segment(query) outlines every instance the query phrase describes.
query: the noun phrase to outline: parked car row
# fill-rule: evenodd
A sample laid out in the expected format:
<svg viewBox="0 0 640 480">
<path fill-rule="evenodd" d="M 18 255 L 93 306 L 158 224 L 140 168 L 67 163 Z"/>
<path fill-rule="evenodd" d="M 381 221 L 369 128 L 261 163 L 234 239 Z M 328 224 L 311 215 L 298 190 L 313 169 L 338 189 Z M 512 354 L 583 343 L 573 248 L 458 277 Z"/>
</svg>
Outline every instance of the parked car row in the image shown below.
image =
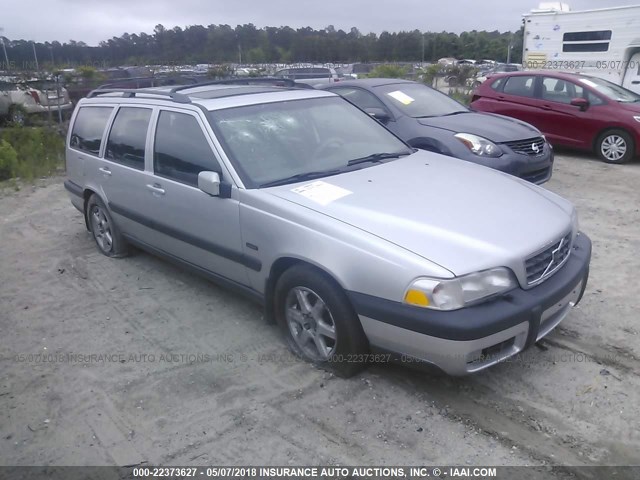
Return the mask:
<svg viewBox="0 0 640 480">
<path fill-rule="evenodd" d="M 421 83 L 395 79 L 362 79 L 317 87 L 337 93 L 381 122 L 390 130 L 413 147 L 422 149 L 465 160 L 506 172 L 537 184 L 544 183 L 551 177 L 554 157 L 552 148 L 539 131 L 535 127 L 507 117 L 474 112 L 448 96 Z"/>
<path fill-rule="evenodd" d="M 4 120 L 16 125 L 25 125 L 29 115 L 52 113 L 57 116 L 58 112 L 69 112 L 74 108 L 66 89 L 49 82 L 0 82 L 0 120 Z"/>
<path fill-rule="evenodd" d="M 275 87 L 271 85 L 220 83 L 136 90 L 97 90 L 78 103 L 68 132 L 66 155 L 68 180 L 64 181 L 73 205 L 80 211 L 100 253 L 110 257 L 123 257 L 131 244 L 177 263 L 262 303 L 266 320 L 277 322 L 290 349 L 303 359 L 344 376 L 353 375 L 371 361 L 394 358 L 434 365 L 450 374 L 462 375 L 483 370 L 530 347 L 551 332 L 580 300 L 587 284 L 591 251 L 589 236 L 579 231 L 577 213 L 570 202 L 542 188 L 492 169 L 412 146 L 391 131 L 413 131 L 412 138 L 426 138 L 424 131 L 439 131 L 442 144 L 459 146 L 455 153 L 485 156 L 499 162 L 501 156 L 535 157 L 506 145 L 503 139 L 540 138 L 535 128 L 495 115 L 475 114 L 409 82 L 370 81 L 345 86 L 340 96 L 326 90 Z M 354 106 L 362 94 L 375 104 Z M 476 123 L 486 123 L 485 129 L 471 130 Z M 492 132 L 505 126 L 510 134 Z M 461 118 L 462 131 L 452 120 Z M 541 149 L 550 154 L 543 138 Z"/>
<path fill-rule="evenodd" d="M 625 163 L 640 153 L 640 95 L 603 79 L 580 74 L 536 70 L 498 74 L 493 76 L 474 91 L 471 106 L 472 110 L 505 115 L 522 120 L 538 128 L 552 144 L 594 152 L 606 163 Z"/>
</svg>

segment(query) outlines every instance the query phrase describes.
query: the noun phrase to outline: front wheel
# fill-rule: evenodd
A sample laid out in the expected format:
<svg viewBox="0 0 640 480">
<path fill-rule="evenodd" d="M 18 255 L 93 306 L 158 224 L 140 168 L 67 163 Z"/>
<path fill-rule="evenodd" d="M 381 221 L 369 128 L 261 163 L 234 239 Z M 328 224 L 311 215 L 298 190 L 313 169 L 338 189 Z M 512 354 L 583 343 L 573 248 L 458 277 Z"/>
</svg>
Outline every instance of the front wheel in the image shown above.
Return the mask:
<svg viewBox="0 0 640 480">
<path fill-rule="evenodd" d="M 322 368 L 329 370 L 342 377 L 350 377 L 364 368 L 368 344 L 358 318 L 341 288 L 324 273 L 310 266 L 304 265 L 296 265 L 283 273 L 277 283 L 275 291 L 275 307 L 276 317 L 291 350 L 298 356 Z"/>
<path fill-rule="evenodd" d="M 634 142 L 631 136 L 626 132 L 622 130 L 611 130 L 602 134 L 598 139 L 596 147 L 596 152 L 603 161 L 607 163 L 620 164 L 628 162 L 634 156 L 635 148 Z"/>
</svg>

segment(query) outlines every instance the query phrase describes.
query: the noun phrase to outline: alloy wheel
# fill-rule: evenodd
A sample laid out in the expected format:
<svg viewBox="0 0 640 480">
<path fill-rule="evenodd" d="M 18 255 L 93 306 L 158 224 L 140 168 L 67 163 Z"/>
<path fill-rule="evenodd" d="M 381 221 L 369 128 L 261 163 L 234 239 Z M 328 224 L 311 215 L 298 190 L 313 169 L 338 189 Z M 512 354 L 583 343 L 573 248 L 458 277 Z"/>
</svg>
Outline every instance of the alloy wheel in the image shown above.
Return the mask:
<svg viewBox="0 0 640 480">
<path fill-rule="evenodd" d="M 100 206 L 94 205 L 91 211 L 91 225 L 93 234 L 99 247 L 103 252 L 107 253 L 111 252 L 113 245 L 113 239 L 109 220 Z"/>
<path fill-rule="evenodd" d="M 308 288 L 299 286 L 291 289 L 287 295 L 285 305 L 285 316 L 292 338 L 305 355 L 315 361 L 326 361 L 335 353 L 337 342 L 335 323 L 328 307 L 319 295 Z"/>
</svg>

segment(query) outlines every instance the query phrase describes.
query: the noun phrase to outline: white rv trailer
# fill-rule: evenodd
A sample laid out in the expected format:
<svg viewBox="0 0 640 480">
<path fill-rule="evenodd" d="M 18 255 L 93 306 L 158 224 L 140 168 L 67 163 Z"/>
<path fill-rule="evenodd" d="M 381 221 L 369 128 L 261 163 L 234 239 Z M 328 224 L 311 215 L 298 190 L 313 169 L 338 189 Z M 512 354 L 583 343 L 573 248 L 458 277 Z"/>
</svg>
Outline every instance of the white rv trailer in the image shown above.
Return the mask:
<svg viewBox="0 0 640 480">
<path fill-rule="evenodd" d="M 548 69 L 580 72 L 600 77 L 634 91 L 640 94 L 640 5 L 625 6 L 579 11 L 571 11 L 567 4 L 556 2 L 540 4 L 539 8 L 524 15 L 523 66 L 527 69 Z"/>
</svg>

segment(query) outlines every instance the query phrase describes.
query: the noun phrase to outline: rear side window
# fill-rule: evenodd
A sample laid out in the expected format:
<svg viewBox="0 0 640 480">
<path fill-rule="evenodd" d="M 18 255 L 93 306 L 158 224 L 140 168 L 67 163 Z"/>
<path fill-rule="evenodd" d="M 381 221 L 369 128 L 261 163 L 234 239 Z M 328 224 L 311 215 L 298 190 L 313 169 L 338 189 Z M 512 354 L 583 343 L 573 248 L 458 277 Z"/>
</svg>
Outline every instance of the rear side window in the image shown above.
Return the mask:
<svg viewBox="0 0 640 480">
<path fill-rule="evenodd" d="M 495 80 L 489 85 L 492 89 L 497 91 L 501 91 L 503 86 L 507 79 L 507 77 L 502 77 L 500 78 Z"/>
<path fill-rule="evenodd" d="M 151 114 L 151 110 L 146 108 L 124 107 L 119 110 L 113 123 L 107 144 L 105 158 L 139 170 L 144 170 L 145 147 L 147 132 Z"/>
<path fill-rule="evenodd" d="M 192 115 L 168 111 L 161 111 L 159 116 L 154 147 L 154 170 L 157 175 L 181 182 L 193 186 L 197 186 L 198 174 L 202 171 L 214 171 L 220 173 L 221 169 L 206 138 L 198 121 Z"/>
<path fill-rule="evenodd" d="M 503 91 L 506 94 L 521 96 L 526 97 L 534 97 L 534 92 L 535 76 L 513 76 L 508 78 L 504 86 Z"/>
<path fill-rule="evenodd" d="M 113 110 L 111 107 L 81 107 L 77 114 L 70 139 L 70 147 L 97 156 L 100 150 L 102 138 L 109 118 Z"/>
<path fill-rule="evenodd" d="M 350 88 L 344 87 L 329 90 L 338 94 L 353 103 L 361 109 L 374 108 L 380 108 L 387 111 L 386 107 L 371 93 L 358 88 Z"/>
</svg>

